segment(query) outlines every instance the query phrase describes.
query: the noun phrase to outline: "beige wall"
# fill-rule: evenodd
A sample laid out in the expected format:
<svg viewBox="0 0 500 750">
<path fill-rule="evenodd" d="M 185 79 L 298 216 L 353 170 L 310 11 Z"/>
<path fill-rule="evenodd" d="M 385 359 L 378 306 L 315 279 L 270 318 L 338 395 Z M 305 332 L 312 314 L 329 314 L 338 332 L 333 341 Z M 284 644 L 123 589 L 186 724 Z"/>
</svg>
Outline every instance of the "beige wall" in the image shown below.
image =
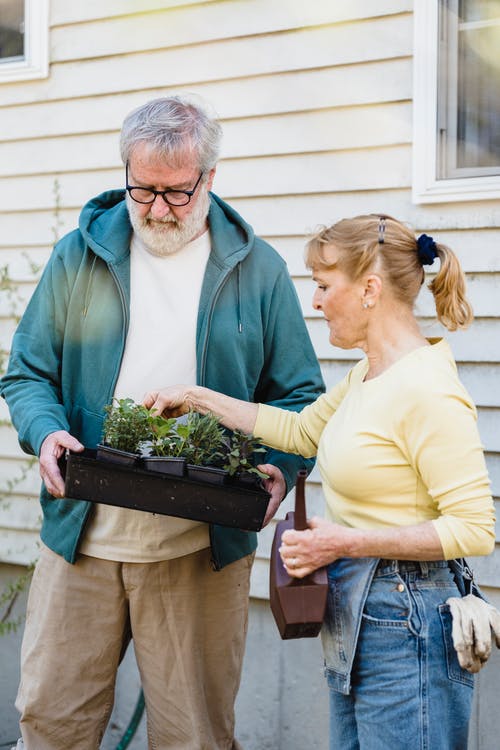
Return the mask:
<svg viewBox="0 0 500 750">
<path fill-rule="evenodd" d="M 385 211 L 435 235 L 456 249 L 468 274 L 470 295 L 478 317 L 470 331 L 449 336 L 463 378 L 479 408 L 480 427 L 496 497 L 500 497 L 500 431 L 497 426 L 500 403 L 500 206 L 493 201 L 415 206 L 411 201 L 413 3 L 409 0 L 309 0 L 219 0 L 163 2 L 151 0 L 89 0 L 85 3 L 50 1 L 50 75 L 45 80 L 0 83 L 0 262 L 20 284 L 16 307 L 21 311 L 33 288 L 29 260 L 44 265 L 55 234 L 74 228 L 81 205 L 94 193 L 124 184 L 118 149 L 118 131 L 125 113 L 145 100 L 174 91 L 194 92 L 209 100 L 221 118 L 225 133 L 222 157 L 214 188 L 287 258 L 327 383 L 334 383 L 359 353 L 331 349 L 322 320 L 311 309 L 312 286 L 302 262 L 304 236 L 319 224 L 363 212 Z M 0 559 L 24 564 L 35 558 L 39 508 L 35 499 L 39 482 L 35 467 L 17 487 L 8 502 L 0 500 Z M 25 465 L 12 428 L 0 425 L 0 480 L 3 488 Z M 262 532 L 253 583 L 253 595 L 267 597 L 267 562 L 273 526 Z M 8 348 L 13 329 L 12 302 L 4 296 L 0 303 L 0 346 Z M 492 588 L 500 585 L 500 553 L 477 564 L 481 579 Z M 307 485 L 311 511 L 321 512 L 322 496 L 316 471 Z M 432 305 L 425 294 L 420 309 L 423 324 L 432 332 Z M 7 410 L 0 404 L 0 418 L 7 419 Z"/>
</svg>

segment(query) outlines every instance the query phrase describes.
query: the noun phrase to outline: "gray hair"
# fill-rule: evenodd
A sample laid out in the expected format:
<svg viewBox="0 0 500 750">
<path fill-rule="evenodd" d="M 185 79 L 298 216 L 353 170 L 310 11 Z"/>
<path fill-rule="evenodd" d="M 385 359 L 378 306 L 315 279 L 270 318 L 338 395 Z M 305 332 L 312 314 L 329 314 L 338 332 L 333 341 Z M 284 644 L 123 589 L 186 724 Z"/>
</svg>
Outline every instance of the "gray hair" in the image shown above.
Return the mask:
<svg viewBox="0 0 500 750">
<path fill-rule="evenodd" d="M 165 158 L 175 166 L 180 165 L 187 152 L 192 154 L 197 161 L 201 172 L 207 172 L 216 166 L 219 155 L 222 129 L 215 116 L 210 114 L 200 103 L 178 96 L 170 96 L 150 101 L 129 113 L 123 123 L 120 140 L 120 151 L 124 165 L 128 162 L 134 148 L 140 143 L 147 143 L 153 152 Z"/>
</svg>

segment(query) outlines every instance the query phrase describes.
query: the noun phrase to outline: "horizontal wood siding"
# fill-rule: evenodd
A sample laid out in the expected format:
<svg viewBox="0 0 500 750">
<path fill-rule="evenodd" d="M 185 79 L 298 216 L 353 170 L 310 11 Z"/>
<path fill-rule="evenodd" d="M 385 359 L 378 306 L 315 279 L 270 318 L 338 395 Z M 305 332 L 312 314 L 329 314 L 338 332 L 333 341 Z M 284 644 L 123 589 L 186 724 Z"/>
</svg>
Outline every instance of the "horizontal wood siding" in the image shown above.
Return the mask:
<svg viewBox="0 0 500 750">
<path fill-rule="evenodd" d="M 86 0 L 85 4 L 54 0 L 50 4 L 50 77 L 32 82 L 0 84 L 0 267 L 6 265 L 19 287 L 13 297 L 4 293 L 0 302 L 0 346 L 8 350 L 15 324 L 13 316 L 21 312 L 34 288 L 35 271 L 46 263 L 54 238 L 75 227 L 81 206 L 92 194 L 124 184 L 118 148 L 119 129 L 126 113 L 148 99 L 175 91 L 194 93 L 210 101 L 224 124 L 223 152 L 214 187 L 283 255 L 293 276 L 327 385 L 332 386 L 362 353 L 331 349 L 323 320 L 311 308 L 312 285 L 303 262 L 304 236 L 342 216 L 368 212 L 388 212 L 438 237 L 456 250 L 466 270 L 476 318 L 471 330 L 448 336 L 464 382 L 478 406 L 478 419 L 496 499 L 500 498 L 500 441 L 498 423 L 500 404 L 500 205 L 494 201 L 440 205 L 411 204 L 413 3 L 409 0 L 311 0 L 198 0 Z M 18 563 L 29 563 L 35 555 L 40 512 L 36 499 L 39 483 L 36 465 L 27 470 L 13 429 L 1 423 L 0 434 L 0 559 Z M 261 533 L 252 586 L 253 595 L 267 597 L 267 563 L 274 527 L 273 523 Z M 310 513 L 321 513 L 324 505 L 317 469 L 306 487 Z M 440 332 L 433 319 L 432 299 L 425 290 L 417 308 L 426 331 L 433 335 Z M 488 586 L 499 587 L 500 552 L 477 567 Z M 0 420 L 9 420 L 5 404 L 0 404 Z M 292 506 L 291 496 L 282 507 L 283 513 Z"/>
</svg>

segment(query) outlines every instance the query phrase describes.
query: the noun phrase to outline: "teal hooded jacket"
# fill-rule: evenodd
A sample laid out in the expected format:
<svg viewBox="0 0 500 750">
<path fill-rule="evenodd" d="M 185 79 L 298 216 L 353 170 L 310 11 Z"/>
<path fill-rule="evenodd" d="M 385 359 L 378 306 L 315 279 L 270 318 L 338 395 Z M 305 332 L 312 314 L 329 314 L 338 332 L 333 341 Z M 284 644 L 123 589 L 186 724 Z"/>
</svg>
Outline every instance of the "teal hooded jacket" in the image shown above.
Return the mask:
<svg viewBox="0 0 500 750">
<path fill-rule="evenodd" d="M 121 364 L 129 324 L 130 245 L 131 227 L 122 189 L 101 194 L 83 207 L 78 229 L 66 235 L 55 247 L 14 336 L 8 368 L 0 383 L 0 394 L 6 399 L 22 450 L 38 456 L 44 439 L 53 431 L 66 430 L 91 449 L 102 439 L 104 408 L 112 399 Z M 204 277 L 197 320 L 197 383 L 241 399 L 271 404 L 299 411 L 325 389 L 294 287 L 283 260 L 274 249 L 255 235 L 252 229 L 233 209 L 212 193 L 209 214 L 211 250 Z M 86 501 L 52 498 L 42 484 L 41 501 L 43 511 L 42 542 L 73 563 L 93 504 Z M 255 533 L 213 525 L 210 529 L 212 561 L 215 570 L 255 550 L 257 542 Z M 279 466 L 290 490 L 300 468 L 312 469 L 312 463 L 298 456 L 269 450 L 262 460 Z"/>
</svg>

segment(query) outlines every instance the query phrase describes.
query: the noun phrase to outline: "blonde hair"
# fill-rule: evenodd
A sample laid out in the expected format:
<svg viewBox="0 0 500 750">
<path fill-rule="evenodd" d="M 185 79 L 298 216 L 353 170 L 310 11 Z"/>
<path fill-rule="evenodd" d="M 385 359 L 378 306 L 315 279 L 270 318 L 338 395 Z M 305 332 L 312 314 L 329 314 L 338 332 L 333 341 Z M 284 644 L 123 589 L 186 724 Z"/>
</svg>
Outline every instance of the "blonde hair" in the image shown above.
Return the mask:
<svg viewBox="0 0 500 750">
<path fill-rule="evenodd" d="M 329 227 L 323 227 L 307 242 L 305 258 L 307 267 L 314 269 L 331 267 L 325 256 L 325 248 L 333 245 L 338 252 L 338 258 L 335 266 L 354 281 L 371 270 L 379 271 L 390 287 L 394 297 L 412 309 L 424 279 L 424 271 L 418 252 L 417 238 L 410 228 L 392 217 L 385 215 L 363 215 L 341 220 Z M 440 261 L 440 268 L 428 286 L 434 297 L 438 320 L 450 331 L 467 327 L 473 320 L 473 311 L 466 297 L 465 276 L 455 253 L 444 244 L 434 243 L 435 252 Z"/>
</svg>

